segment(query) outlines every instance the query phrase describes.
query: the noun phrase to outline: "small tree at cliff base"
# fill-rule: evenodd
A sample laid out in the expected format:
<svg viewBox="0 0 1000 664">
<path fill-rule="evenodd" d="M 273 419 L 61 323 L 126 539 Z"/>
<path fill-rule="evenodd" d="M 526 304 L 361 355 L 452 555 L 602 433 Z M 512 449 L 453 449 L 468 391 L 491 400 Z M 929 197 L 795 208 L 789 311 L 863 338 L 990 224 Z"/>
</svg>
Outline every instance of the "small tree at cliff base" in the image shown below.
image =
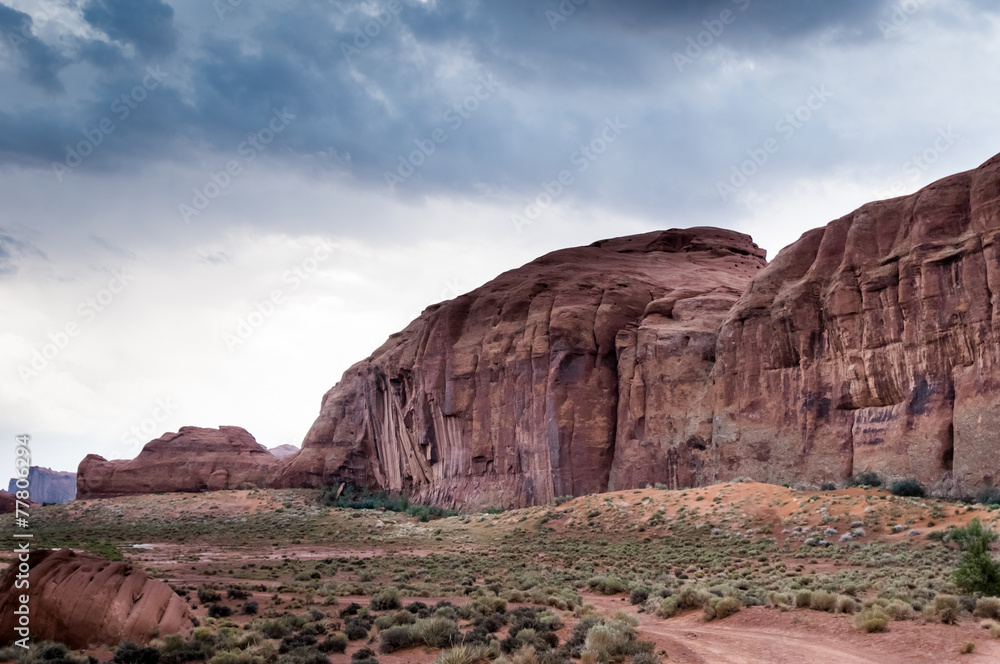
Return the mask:
<svg viewBox="0 0 1000 664">
<path fill-rule="evenodd" d="M 990 550 L 991 544 L 998 539 L 998 535 L 990 529 L 983 527 L 978 518 L 974 518 L 967 527 L 954 530 L 950 537 L 964 551 L 954 575 L 956 585 L 965 592 L 989 595 L 1000 595 L 1000 564 L 992 558 Z"/>
</svg>

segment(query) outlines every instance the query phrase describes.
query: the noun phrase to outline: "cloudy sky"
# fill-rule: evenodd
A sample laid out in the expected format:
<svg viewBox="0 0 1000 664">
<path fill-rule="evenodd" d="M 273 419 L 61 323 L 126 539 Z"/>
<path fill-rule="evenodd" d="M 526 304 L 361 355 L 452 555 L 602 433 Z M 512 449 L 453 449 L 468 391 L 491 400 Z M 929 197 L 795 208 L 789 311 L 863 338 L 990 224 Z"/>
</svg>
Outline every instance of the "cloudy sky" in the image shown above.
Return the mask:
<svg viewBox="0 0 1000 664">
<path fill-rule="evenodd" d="M 318 411 L 321 396 L 347 369 L 432 303 L 453 297 L 550 250 L 653 229 L 713 224 L 749 233 L 772 255 L 802 234 L 870 200 L 908 193 L 944 175 L 975 167 L 1000 150 L 1000 23 L 986 0 L 715 0 L 664 2 L 632 0 L 0 0 L 0 450 L 0 473 L 9 477 L 15 434 L 31 433 L 36 464 L 72 471 L 87 453 L 130 458 L 150 439 L 184 425 L 242 425 L 267 446 L 300 442 Z"/>
</svg>

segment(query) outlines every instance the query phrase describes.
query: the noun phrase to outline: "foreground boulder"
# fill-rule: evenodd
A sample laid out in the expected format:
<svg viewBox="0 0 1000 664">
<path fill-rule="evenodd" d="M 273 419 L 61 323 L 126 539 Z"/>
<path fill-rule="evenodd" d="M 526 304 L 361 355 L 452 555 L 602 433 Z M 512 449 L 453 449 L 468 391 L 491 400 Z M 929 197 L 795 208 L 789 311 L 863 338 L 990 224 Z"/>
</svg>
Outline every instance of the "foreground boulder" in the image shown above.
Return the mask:
<svg viewBox="0 0 1000 664">
<path fill-rule="evenodd" d="M 216 429 L 183 426 L 177 433 L 168 433 L 147 444 L 135 459 L 109 461 L 97 455 L 88 455 L 79 465 L 77 477 L 77 497 L 81 499 L 98 498 L 144 493 L 187 492 L 246 488 L 267 485 L 280 461 L 241 427 L 224 426 Z"/>
<path fill-rule="evenodd" d="M 35 551 L 29 555 L 30 591 L 14 588 L 18 567 L 15 562 L 0 578 L 0 643 L 9 644 L 18 637 L 13 629 L 17 624 L 14 612 L 19 606 L 18 596 L 26 592 L 30 594 L 29 607 L 31 637 L 33 641 L 51 640 L 61 642 L 73 649 L 116 645 L 125 640 L 147 644 L 152 638 L 187 631 L 193 626 L 187 604 L 165 583 L 154 579 L 124 562 L 113 562 L 64 549 Z"/>
<path fill-rule="evenodd" d="M 75 499 L 77 478 L 75 473 L 64 471 L 55 471 L 45 467 L 31 466 L 27 477 L 29 484 L 29 491 L 32 499 L 40 503 L 66 503 Z M 14 494 L 17 490 L 17 478 L 12 478 L 9 483 L 8 491 Z"/>
<path fill-rule="evenodd" d="M 805 236 L 784 250 L 756 278 L 728 316 L 719 336 L 714 439 L 720 480 L 743 475 L 772 483 L 837 481 L 866 469 L 890 477 L 913 477 L 938 493 L 966 496 L 1000 481 L 997 433 L 1000 429 L 1000 198 L 1000 156 L 977 169 L 943 179 L 910 196 L 872 203 Z"/>
<path fill-rule="evenodd" d="M 320 413 L 298 453 L 284 460 L 278 486 L 319 486 L 341 481 L 406 492 L 419 501 L 443 505 L 519 507 L 551 501 L 556 495 L 578 495 L 653 481 L 671 464 L 686 482 L 690 474 L 676 469 L 691 463 L 685 441 L 711 439 L 712 399 L 708 397 L 717 329 L 754 274 L 765 265 L 764 254 L 746 235 L 719 229 L 690 229 L 648 233 L 555 252 L 502 275 L 470 293 L 432 307 L 365 360 L 352 367 L 324 397 Z"/>
</svg>

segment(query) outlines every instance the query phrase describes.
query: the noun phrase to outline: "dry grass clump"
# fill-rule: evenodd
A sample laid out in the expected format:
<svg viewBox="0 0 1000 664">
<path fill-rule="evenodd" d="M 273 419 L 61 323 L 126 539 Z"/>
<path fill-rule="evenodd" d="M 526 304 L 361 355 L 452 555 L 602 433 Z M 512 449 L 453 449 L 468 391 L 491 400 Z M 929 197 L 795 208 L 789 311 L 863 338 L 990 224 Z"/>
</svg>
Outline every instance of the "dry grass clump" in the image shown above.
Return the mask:
<svg viewBox="0 0 1000 664">
<path fill-rule="evenodd" d="M 888 631 L 889 617 L 885 612 L 880 605 L 876 604 L 863 609 L 860 613 L 855 615 L 854 623 L 857 628 L 867 633 L 878 633 Z"/>
</svg>

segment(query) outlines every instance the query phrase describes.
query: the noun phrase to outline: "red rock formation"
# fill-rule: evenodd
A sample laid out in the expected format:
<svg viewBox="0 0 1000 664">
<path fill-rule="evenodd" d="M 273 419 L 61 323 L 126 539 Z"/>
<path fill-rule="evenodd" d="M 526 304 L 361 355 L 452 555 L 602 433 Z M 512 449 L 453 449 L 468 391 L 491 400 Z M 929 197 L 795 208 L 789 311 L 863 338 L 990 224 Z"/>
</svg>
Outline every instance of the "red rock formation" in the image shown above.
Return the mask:
<svg viewBox="0 0 1000 664">
<path fill-rule="evenodd" d="M 11 513 L 16 511 L 17 504 L 16 494 L 0 490 L 0 514 Z M 30 500 L 28 502 L 29 507 L 40 506 L 40 504 Z"/>
<path fill-rule="evenodd" d="M 143 644 L 158 636 L 187 631 L 192 625 L 188 606 L 166 583 L 154 579 L 124 562 L 113 562 L 64 549 L 33 551 L 29 557 L 30 590 L 14 588 L 19 564 L 12 564 L 0 579 L 0 643 L 8 644 L 18 637 L 14 629 L 17 624 L 14 611 L 19 605 L 18 595 L 29 593 L 30 629 L 32 641 L 50 640 L 62 642 L 73 649 L 116 645 L 125 640 Z"/>
<path fill-rule="evenodd" d="M 146 444 L 136 459 L 108 461 L 98 455 L 88 455 L 79 465 L 77 483 L 77 497 L 81 499 L 110 497 L 130 494 L 217 490 L 267 485 L 280 461 L 240 427 L 224 426 L 217 429 L 182 427 L 178 433 L 168 433 Z"/>
<path fill-rule="evenodd" d="M 995 451 L 1000 422 L 1000 243 L 1000 160 L 998 156 L 975 170 L 943 179 L 912 195 L 870 204 L 805 236 L 781 252 L 756 278 L 728 317 L 720 333 L 714 434 L 720 480 L 743 475 L 772 482 L 840 480 L 859 471 L 872 470 L 889 477 L 913 477 L 941 493 L 967 494 L 1000 481 L 1000 458 Z"/>
<path fill-rule="evenodd" d="M 549 501 L 555 496 L 607 490 L 608 485 L 627 486 L 653 481 L 682 446 L 682 463 L 693 457 L 684 446 L 693 438 L 710 438 L 711 402 L 705 394 L 712 365 L 715 332 L 725 312 L 764 263 L 764 253 L 746 235 L 718 229 L 690 229 L 650 233 L 554 252 L 501 276 L 467 295 L 433 306 L 369 357 L 348 370 L 339 384 L 325 394 L 320 415 L 305 438 L 302 451 L 284 461 L 279 486 L 313 486 L 342 480 L 406 492 L 418 500 L 437 504 L 522 506 Z M 644 418 L 644 389 L 653 402 L 671 410 Z M 659 384 L 656 373 L 675 365 L 686 371 Z M 661 351 L 655 347 L 659 339 L 677 346 Z M 629 394 L 619 409 L 620 388 Z M 681 423 L 693 413 L 694 424 Z M 688 346 L 698 355 L 690 360 Z"/>
</svg>

